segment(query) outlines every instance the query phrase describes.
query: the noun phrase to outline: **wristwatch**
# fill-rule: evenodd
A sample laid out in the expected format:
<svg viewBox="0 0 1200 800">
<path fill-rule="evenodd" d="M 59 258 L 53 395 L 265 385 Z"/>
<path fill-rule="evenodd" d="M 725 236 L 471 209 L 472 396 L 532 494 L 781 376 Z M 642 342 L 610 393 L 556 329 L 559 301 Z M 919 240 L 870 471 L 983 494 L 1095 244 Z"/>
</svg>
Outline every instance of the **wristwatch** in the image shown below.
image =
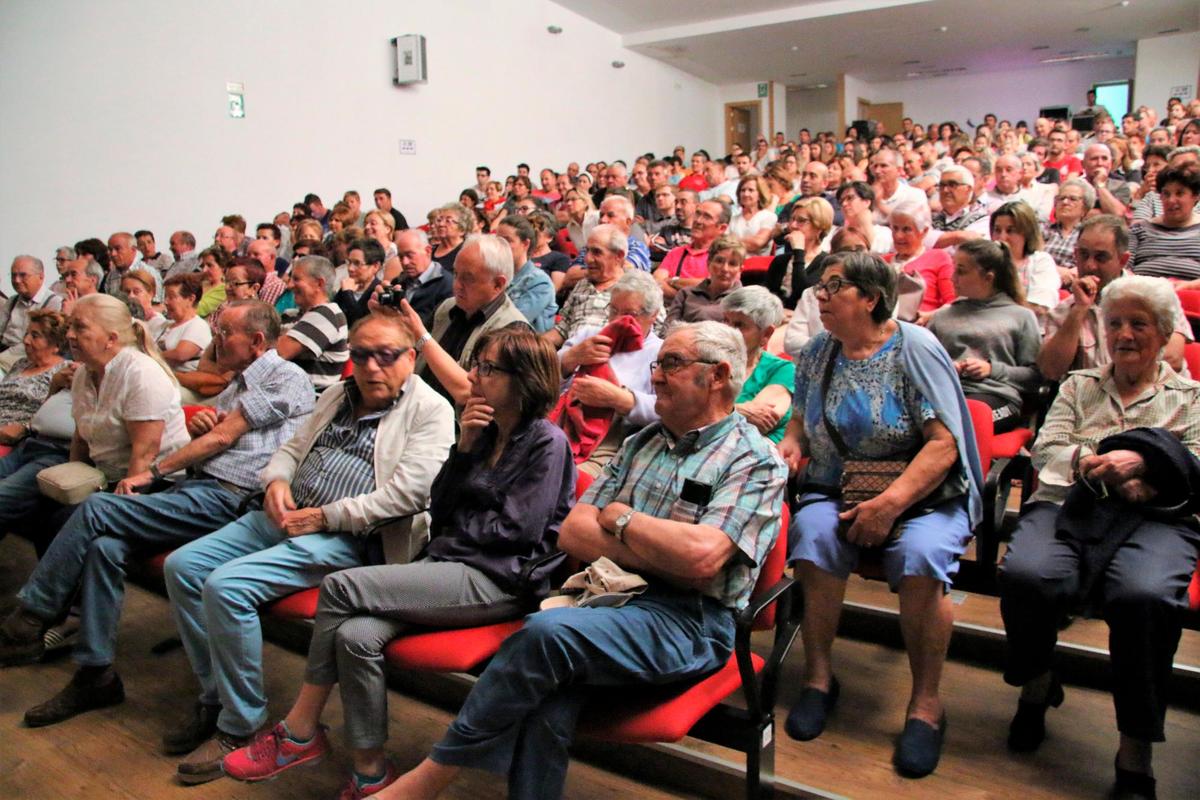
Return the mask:
<svg viewBox="0 0 1200 800">
<path fill-rule="evenodd" d="M 629 509 L 618 517 L 614 523 L 614 527 L 612 532 L 614 537 L 618 541 L 623 543 L 626 530 L 635 512 L 633 509 Z"/>
<path fill-rule="evenodd" d="M 424 347 L 433 338 L 430 332 L 427 331 L 415 341 L 413 346 L 415 351 L 420 354 Z"/>
<path fill-rule="evenodd" d="M 156 481 L 161 481 L 165 479 L 159 467 L 158 463 L 152 463 L 149 468 L 149 471 L 152 477 Z"/>
</svg>

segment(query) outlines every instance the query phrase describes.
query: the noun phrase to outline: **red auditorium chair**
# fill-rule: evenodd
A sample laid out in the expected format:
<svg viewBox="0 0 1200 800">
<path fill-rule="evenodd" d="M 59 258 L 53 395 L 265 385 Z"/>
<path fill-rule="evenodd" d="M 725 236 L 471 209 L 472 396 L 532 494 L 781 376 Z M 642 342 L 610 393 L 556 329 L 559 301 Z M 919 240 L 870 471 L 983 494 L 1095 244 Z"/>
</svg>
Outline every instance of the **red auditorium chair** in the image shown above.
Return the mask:
<svg viewBox="0 0 1200 800">
<path fill-rule="evenodd" d="M 743 263 L 742 272 L 744 278 L 747 274 L 756 275 L 760 274 L 765 277 L 773 257 L 769 255 L 748 256 Z"/>
<path fill-rule="evenodd" d="M 1185 362 L 1193 380 L 1200 380 L 1200 342 L 1193 342 L 1185 345 L 1184 356 Z"/>
</svg>

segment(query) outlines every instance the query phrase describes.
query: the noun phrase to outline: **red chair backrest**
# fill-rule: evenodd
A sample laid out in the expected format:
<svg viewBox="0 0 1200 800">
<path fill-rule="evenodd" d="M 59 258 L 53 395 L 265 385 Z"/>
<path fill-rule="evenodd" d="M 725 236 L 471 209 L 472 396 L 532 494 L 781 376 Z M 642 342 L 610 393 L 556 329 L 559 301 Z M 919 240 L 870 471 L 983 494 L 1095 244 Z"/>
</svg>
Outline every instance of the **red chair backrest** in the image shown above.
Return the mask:
<svg viewBox="0 0 1200 800">
<path fill-rule="evenodd" d="M 767 255 L 765 256 L 752 256 L 745 259 L 742 269 L 743 274 L 748 273 L 764 273 L 768 271 L 770 264 L 772 260 L 772 256 Z"/>
<path fill-rule="evenodd" d="M 968 399 L 967 402 L 975 435 L 976 444 L 979 452 L 982 473 L 986 476 L 990 469 L 993 452 L 993 443 L 994 431 L 991 408 L 985 403 L 981 401 Z"/>
<path fill-rule="evenodd" d="M 1185 345 L 1184 358 L 1191 376 L 1192 380 L 1200 380 L 1200 342 L 1193 342 Z"/>
<path fill-rule="evenodd" d="M 1178 290 L 1177 293 L 1183 310 L 1186 315 L 1193 317 L 1200 317 L 1200 290 Z"/>
<path fill-rule="evenodd" d="M 345 380 L 352 378 L 353 372 L 353 363 L 348 359 L 345 364 L 342 371 L 341 376 L 342 379 Z"/>
<path fill-rule="evenodd" d="M 788 552 L 788 532 L 790 513 L 785 497 L 782 507 L 779 536 L 763 564 L 751 596 L 752 601 L 775 584 L 782 578 L 786 564 Z M 764 630 L 774 628 L 777 606 L 773 603 L 760 614 L 754 624 L 754 630 Z"/>
</svg>

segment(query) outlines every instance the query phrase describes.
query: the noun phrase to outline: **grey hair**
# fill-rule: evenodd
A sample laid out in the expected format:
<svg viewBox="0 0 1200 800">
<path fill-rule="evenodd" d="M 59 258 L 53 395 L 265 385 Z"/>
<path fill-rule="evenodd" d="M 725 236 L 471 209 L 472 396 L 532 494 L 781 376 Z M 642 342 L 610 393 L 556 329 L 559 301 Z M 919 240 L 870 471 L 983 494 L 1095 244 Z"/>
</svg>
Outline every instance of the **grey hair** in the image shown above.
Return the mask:
<svg viewBox="0 0 1200 800">
<path fill-rule="evenodd" d="M 244 309 L 243 322 L 243 330 L 249 334 L 262 333 L 267 344 L 272 345 L 276 342 L 281 334 L 281 322 L 279 314 L 273 306 L 260 300 L 252 299 L 231 301 L 225 308 L 222 314 L 231 309 L 238 308 Z"/>
<path fill-rule="evenodd" d="M 925 200 L 919 200 L 915 198 L 905 198 L 895 204 L 888 219 L 895 219 L 897 215 L 911 219 L 921 231 L 928 231 L 931 226 L 931 215 L 928 204 Z"/>
<path fill-rule="evenodd" d="M 1183 315 L 1178 297 L 1172 285 L 1164 278 L 1130 275 L 1115 279 L 1103 290 L 1100 301 L 1101 313 L 1106 316 L 1112 304 L 1121 301 L 1135 301 L 1145 306 L 1155 318 L 1156 327 L 1165 340 L 1169 340 L 1175 329 L 1177 319 Z"/>
<path fill-rule="evenodd" d="M 461 203 L 454 202 L 442 205 L 434 210 L 434 214 L 446 214 L 453 217 L 460 230 L 465 234 L 471 231 L 474 225 L 474 219 L 473 212 L 468 211 Z"/>
<path fill-rule="evenodd" d="M 78 257 L 74 248 L 70 246 L 61 246 L 55 250 L 56 256 L 61 256 L 69 260 L 74 260 Z"/>
<path fill-rule="evenodd" d="M 622 195 L 612 195 L 605 198 L 601 203 L 601 208 L 606 205 L 613 204 L 620 204 L 626 219 L 630 221 L 634 220 L 635 212 L 633 203 L 626 197 Z"/>
<path fill-rule="evenodd" d="M 97 290 L 100 290 L 105 278 L 105 272 L 103 267 L 93 259 L 89 260 L 85 268 L 85 273 L 96 282 Z"/>
<path fill-rule="evenodd" d="M 419 243 L 423 247 L 429 246 L 430 242 L 427 233 L 419 228 L 409 228 L 402 231 L 397 231 L 394 233 L 398 234 L 403 233 L 415 235 L 418 239 Z"/>
<path fill-rule="evenodd" d="M 15 256 L 13 261 L 14 265 L 18 260 L 28 260 L 35 270 L 40 275 L 44 275 L 44 264 L 40 259 L 34 256 L 26 254 Z"/>
<path fill-rule="evenodd" d="M 975 179 L 973 174 L 964 166 L 958 164 L 954 164 L 945 167 L 941 171 L 941 178 L 949 175 L 956 176 L 961 181 L 973 187 Z"/>
<path fill-rule="evenodd" d="M 484 235 L 477 234 L 466 237 L 460 254 L 472 245 L 478 248 L 482 261 L 493 277 L 504 277 L 506 285 L 512 282 L 514 269 L 512 252 L 508 242 L 498 236 L 489 234 Z"/>
<path fill-rule="evenodd" d="M 1066 188 L 1071 187 L 1080 189 L 1083 193 L 1085 206 L 1084 211 L 1085 214 L 1096 205 L 1097 196 L 1095 189 L 1086 181 L 1078 177 L 1074 177 L 1063 181 L 1059 188 L 1059 192 Z"/>
<path fill-rule="evenodd" d="M 620 229 L 610 224 L 602 224 L 592 227 L 591 234 L 600 233 L 605 248 L 611 252 L 626 255 L 628 254 L 628 237 Z"/>
<path fill-rule="evenodd" d="M 1176 158 L 1183 155 L 1190 154 L 1200 157 L 1200 146 L 1196 145 L 1189 145 L 1185 146 L 1179 146 L 1172 149 L 1168 155 L 1168 163 L 1172 161 Z"/>
<path fill-rule="evenodd" d="M 309 256 L 299 257 L 293 264 L 292 270 L 301 269 L 303 273 L 314 280 L 323 281 L 327 297 L 330 301 L 340 288 L 336 285 L 336 276 L 335 269 L 329 259 L 322 256 Z"/>
<path fill-rule="evenodd" d="M 1041 169 L 1042 165 L 1042 160 L 1036 153 L 1031 150 L 1028 150 L 1023 153 L 1019 154 L 1022 159 L 1027 157 L 1032 159 L 1034 161 L 1036 169 Z"/>
<path fill-rule="evenodd" d="M 710 320 L 692 323 L 681 323 L 671 327 L 670 336 L 682 332 L 691 332 L 698 359 L 715 363 L 727 363 L 730 367 L 731 400 L 739 395 L 746 378 L 747 355 L 745 341 L 741 334 L 731 327 L 719 322 Z"/>
<path fill-rule="evenodd" d="M 728 313 L 741 313 L 750 319 L 760 330 L 777 326 L 785 319 L 782 301 L 763 286 L 753 285 L 739 288 L 727 295 L 721 303 L 722 310 Z"/>
<path fill-rule="evenodd" d="M 898 298 L 898 273 L 896 269 L 885 262 L 876 254 L 864 252 L 841 252 L 829 256 L 825 264 L 825 270 L 838 263 L 842 266 L 844 279 L 851 283 L 862 293 L 871 297 L 877 297 L 878 301 L 871 312 L 872 320 L 878 324 L 882 324 L 892 317 Z"/>
<path fill-rule="evenodd" d="M 627 270 L 612 287 L 609 295 L 614 295 L 619 292 L 635 294 L 642 298 L 642 316 L 657 315 L 663 305 L 663 293 L 661 288 L 650 273 L 640 270 Z"/>
</svg>

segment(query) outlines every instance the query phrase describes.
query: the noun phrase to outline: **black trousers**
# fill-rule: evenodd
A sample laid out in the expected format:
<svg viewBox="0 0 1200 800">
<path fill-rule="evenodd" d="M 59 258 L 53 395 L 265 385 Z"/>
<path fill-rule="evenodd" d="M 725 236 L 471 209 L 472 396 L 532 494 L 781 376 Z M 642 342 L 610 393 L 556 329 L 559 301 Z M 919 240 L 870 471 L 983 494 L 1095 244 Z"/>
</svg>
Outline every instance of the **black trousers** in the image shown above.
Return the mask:
<svg viewBox="0 0 1200 800">
<path fill-rule="evenodd" d="M 1187 607 L 1187 589 L 1196 564 L 1200 534 L 1187 526 L 1145 521 L 1121 546 L 1097 584 L 1102 614 L 1108 625 L 1117 724 L 1119 732 L 1143 741 L 1164 741 L 1164 722 L 1172 662 L 1181 634 L 1180 615 Z M 1049 503 L 1034 503 L 1023 513 L 1000 571 L 1001 609 L 1006 631 L 1008 654 L 1004 680 L 1019 686 L 1050 669 L 1057 636 L 1057 622 L 1066 611 L 1078 586 L 1080 557 L 1071 544 L 1056 538 L 1054 528 L 1059 506 Z"/>
</svg>

